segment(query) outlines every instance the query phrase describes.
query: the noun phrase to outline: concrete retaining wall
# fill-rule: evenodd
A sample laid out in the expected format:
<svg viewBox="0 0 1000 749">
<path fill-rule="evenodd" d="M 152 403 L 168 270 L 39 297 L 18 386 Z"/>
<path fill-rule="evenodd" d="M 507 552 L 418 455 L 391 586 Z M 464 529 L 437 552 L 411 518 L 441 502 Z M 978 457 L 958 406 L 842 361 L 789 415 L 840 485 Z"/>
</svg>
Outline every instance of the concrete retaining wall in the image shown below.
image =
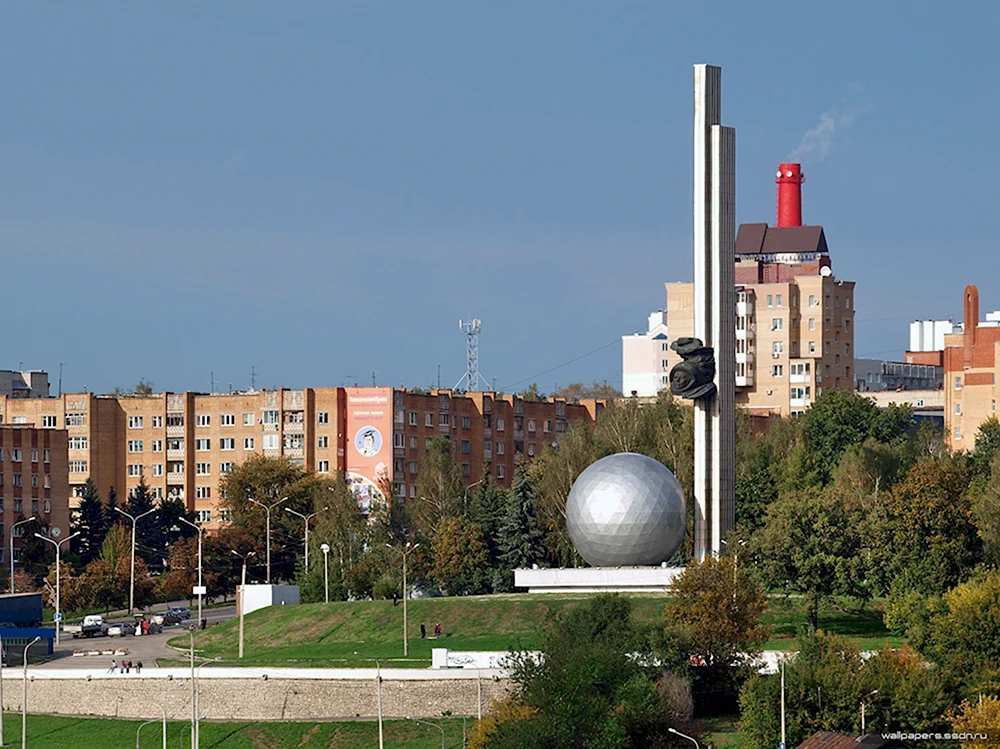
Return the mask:
<svg viewBox="0 0 1000 749">
<path fill-rule="evenodd" d="M 377 684 L 374 671 L 340 677 L 308 678 L 250 674 L 234 677 L 214 672 L 209 676 L 205 669 L 197 678 L 201 713 L 205 719 L 250 721 L 311 720 L 374 718 L 377 714 Z M 165 674 L 165 668 L 134 676 L 115 675 L 83 677 L 36 669 L 28 681 L 28 711 L 34 713 L 149 719 L 160 717 L 163 709 L 180 720 L 191 716 L 191 675 Z M 476 716 L 481 702 L 484 714 L 496 700 L 504 698 L 511 684 L 506 678 L 486 672 L 435 673 L 431 679 L 425 671 L 383 670 L 382 697 L 384 718 L 441 717 L 442 713 Z M 4 710 L 21 711 L 22 689 L 21 673 L 5 672 L 3 680 Z"/>
</svg>

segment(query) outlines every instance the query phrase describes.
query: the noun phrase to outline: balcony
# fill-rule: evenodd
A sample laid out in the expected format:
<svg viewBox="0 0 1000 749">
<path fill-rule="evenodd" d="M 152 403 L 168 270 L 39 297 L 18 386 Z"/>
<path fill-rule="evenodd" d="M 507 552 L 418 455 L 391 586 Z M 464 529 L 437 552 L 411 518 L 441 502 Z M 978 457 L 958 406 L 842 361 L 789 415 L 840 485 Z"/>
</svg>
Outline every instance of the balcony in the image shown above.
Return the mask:
<svg viewBox="0 0 1000 749">
<path fill-rule="evenodd" d="M 284 433 L 297 433 L 299 434 L 304 433 L 304 422 L 298 421 L 300 422 L 284 422 Z"/>
<path fill-rule="evenodd" d="M 811 402 L 809 398 L 790 398 L 790 408 L 808 408 Z"/>
<path fill-rule="evenodd" d="M 185 436 L 185 425 L 168 425 L 166 428 L 166 437 L 181 437 Z"/>
<path fill-rule="evenodd" d="M 167 459 L 170 460 L 183 461 L 186 455 L 185 451 L 182 447 L 181 449 L 168 449 L 166 452 Z"/>
<path fill-rule="evenodd" d="M 736 353 L 736 362 L 746 364 L 748 368 L 753 366 L 754 360 L 755 358 L 753 352 L 743 352 L 741 353 Z"/>
<path fill-rule="evenodd" d="M 182 472 L 168 472 L 166 475 L 166 481 L 168 485 L 184 485 L 185 474 Z"/>
<path fill-rule="evenodd" d="M 807 373 L 801 374 L 790 374 L 789 379 L 790 383 L 795 384 L 811 384 L 811 374 Z"/>
<path fill-rule="evenodd" d="M 754 314 L 754 305 L 748 302 L 737 302 L 737 310 L 736 312 L 737 316 L 752 318 Z"/>
</svg>

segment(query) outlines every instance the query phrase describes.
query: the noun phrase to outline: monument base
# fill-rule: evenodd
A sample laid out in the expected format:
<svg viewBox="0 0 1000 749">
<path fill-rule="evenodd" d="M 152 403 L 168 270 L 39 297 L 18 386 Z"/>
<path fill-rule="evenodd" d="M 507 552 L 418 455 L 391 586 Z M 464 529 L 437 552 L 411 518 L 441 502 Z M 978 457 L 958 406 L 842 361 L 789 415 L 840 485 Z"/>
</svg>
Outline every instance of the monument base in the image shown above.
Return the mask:
<svg viewBox="0 0 1000 749">
<path fill-rule="evenodd" d="M 514 569 L 515 587 L 527 588 L 529 593 L 565 593 L 570 592 L 583 593 L 606 592 L 668 592 L 675 578 L 680 575 L 684 567 L 607 567 L 540 569 Z"/>
</svg>

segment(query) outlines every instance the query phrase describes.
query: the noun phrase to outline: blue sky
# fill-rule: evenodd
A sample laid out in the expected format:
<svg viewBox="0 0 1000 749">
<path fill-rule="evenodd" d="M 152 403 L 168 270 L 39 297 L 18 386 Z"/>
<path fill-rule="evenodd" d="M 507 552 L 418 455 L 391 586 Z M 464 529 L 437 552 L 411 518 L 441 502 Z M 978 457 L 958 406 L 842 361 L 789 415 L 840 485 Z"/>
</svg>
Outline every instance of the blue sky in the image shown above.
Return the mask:
<svg viewBox="0 0 1000 749">
<path fill-rule="evenodd" d="M 825 117 L 833 137 L 804 154 L 804 219 L 825 225 L 836 276 L 857 281 L 857 353 L 901 356 L 912 318 L 960 316 L 963 285 L 978 282 L 984 309 L 1000 308 L 1000 276 L 992 225 L 1000 150 L 994 131 L 1000 110 L 994 87 L 1000 64 L 992 36 L 1000 21 L 996 5 L 968 3 L 960 14 L 931 3 L 406 2 L 241 2 L 224 3 L 7 3 L 0 12 L 3 113 L 0 119 L 0 238 L 7 304 L 2 367 L 65 368 L 64 389 L 106 391 L 148 377 L 159 390 L 200 389 L 248 386 L 255 366 L 258 388 L 370 383 L 416 386 L 455 384 L 465 369 L 458 318 L 482 318 L 481 370 L 508 391 L 537 379 L 543 391 L 574 380 L 620 382 L 620 335 L 644 328 L 647 313 L 663 304 L 663 281 L 691 280 L 691 65 L 700 61 L 723 66 L 723 122 L 737 128 L 739 222 L 774 221 L 774 170 Z"/>
</svg>

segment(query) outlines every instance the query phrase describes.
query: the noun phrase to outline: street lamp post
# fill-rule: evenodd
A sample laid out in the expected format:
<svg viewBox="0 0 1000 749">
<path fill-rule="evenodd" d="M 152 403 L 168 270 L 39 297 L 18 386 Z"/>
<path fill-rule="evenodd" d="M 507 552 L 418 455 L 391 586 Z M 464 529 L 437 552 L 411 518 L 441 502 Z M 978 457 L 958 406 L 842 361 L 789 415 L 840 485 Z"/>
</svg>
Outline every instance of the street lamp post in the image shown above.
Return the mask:
<svg viewBox="0 0 1000 749">
<path fill-rule="evenodd" d="M 330 550 L 330 546 L 324 542 L 320 547 L 324 555 L 324 578 L 325 602 L 329 604 L 328 570 L 328 555 Z"/>
<path fill-rule="evenodd" d="M 3 675 L 2 671 L 3 667 L 3 647 L 2 638 L 0 638 L 0 747 L 5 746 L 3 726 L 3 704 L 4 706 L 3 697 Z"/>
<path fill-rule="evenodd" d="M 135 567 L 136 531 L 137 521 L 143 517 L 156 511 L 155 507 L 137 516 L 133 516 L 120 508 L 116 506 L 115 510 L 132 520 L 131 566 L 130 582 L 129 614 L 132 615 L 134 608 L 134 589 Z"/>
<path fill-rule="evenodd" d="M 60 584 L 61 580 L 60 575 L 60 548 L 62 544 L 81 534 L 77 532 L 57 542 L 39 533 L 34 534 L 38 538 L 53 544 L 56 550 L 56 574 L 55 625 L 55 644 L 59 646 L 60 640 L 61 619 L 60 594 Z"/>
<path fill-rule="evenodd" d="M 14 546 L 15 530 L 18 526 L 32 521 L 36 519 L 34 515 L 30 517 L 16 522 L 11 526 L 10 549 L 10 576 L 11 580 L 10 589 L 10 593 L 15 593 L 14 572 Z"/>
<path fill-rule="evenodd" d="M 22 708 L 22 740 L 21 745 L 22 749 L 27 746 L 26 739 L 27 705 L 27 675 L 28 653 L 29 648 L 35 643 L 42 639 L 37 636 L 25 646 L 23 656 L 23 685 Z"/>
<path fill-rule="evenodd" d="M 195 630 L 194 626 L 189 626 L 190 644 L 190 659 L 191 681 L 191 745 L 192 749 L 196 749 L 196 739 L 197 735 L 196 722 L 197 709 L 196 700 L 196 693 L 194 649 L 194 636 Z"/>
<path fill-rule="evenodd" d="M 290 497 L 285 497 L 270 505 L 266 505 L 256 499 L 248 498 L 249 501 L 260 506 L 265 509 L 266 513 L 266 583 L 271 584 L 271 551 L 270 542 L 271 532 L 270 513 L 273 508 L 288 500 Z"/>
<path fill-rule="evenodd" d="M 354 655 L 376 661 L 377 673 L 377 715 L 378 725 L 379 749 L 384 749 L 383 725 L 382 710 L 382 679 L 380 671 L 380 659 L 367 656 L 355 650 Z"/>
<path fill-rule="evenodd" d="M 245 605 L 245 596 L 246 574 L 248 558 L 256 554 L 252 550 L 245 555 L 240 554 L 234 550 L 230 552 L 242 559 L 242 564 L 241 583 L 239 597 L 239 653 L 238 657 L 242 660 L 244 651 L 244 627 Z"/>
<path fill-rule="evenodd" d="M 194 734 L 195 738 L 194 749 L 200 749 L 200 720 L 202 716 L 200 709 L 200 669 L 210 663 L 221 661 L 221 656 L 218 656 L 213 659 L 205 660 L 196 666 L 195 670 L 194 685 L 194 697 L 195 713 Z"/>
<path fill-rule="evenodd" d="M 136 736 L 136 749 L 140 749 L 140 737 L 141 729 L 146 726 L 154 724 L 160 722 L 159 718 L 153 720 L 149 720 L 142 723 L 138 726 Z"/>
<path fill-rule="evenodd" d="M 407 541 L 402 551 L 402 562 L 403 608 L 403 627 L 404 657 L 408 657 L 408 640 L 407 617 L 407 600 L 408 596 L 407 583 L 407 556 L 420 546 L 420 543 L 413 544 Z M 394 548 L 391 544 L 385 544 L 390 549 Z"/>
<path fill-rule="evenodd" d="M 437 728 L 441 732 L 442 740 L 441 745 L 442 749 L 446 749 L 445 734 L 443 727 L 441 725 L 427 721 L 419 720 L 413 717 L 407 716 L 406 719 L 407 720 L 420 724 L 431 726 Z"/>
<path fill-rule="evenodd" d="M 866 701 L 869 696 L 877 694 L 878 690 L 872 690 L 861 702 L 861 733 L 863 737 L 866 732 Z"/>
<path fill-rule="evenodd" d="M 202 541 L 203 527 L 189 521 L 182 517 L 176 518 L 194 528 L 198 534 L 198 622 L 200 627 L 203 617 L 203 599 L 202 560 Z"/>
<path fill-rule="evenodd" d="M 486 479 L 481 479 L 477 481 L 472 483 L 465 487 L 463 499 L 463 517 L 467 517 L 468 513 L 467 504 L 469 490 L 478 485 L 482 483 Z"/>
<path fill-rule="evenodd" d="M 671 727 L 667 728 L 668 732 L 669 732 L 691 741 L 695 744 L 696 749 L 700 749 L 700 746 L 696 739 L 692 737 L 682 733 Z"/>
<path fill-rule="evenodd" d="M 308 540 L 309 534 L 309 520 L 319 514 L 317 511 L 307 515 L 296 511 L 290 508 L 285 508 L 285 511 L 298 517 L 303 519 L 305 527 L 304 540 L 304 564 L 307 574 L 309 570 L 309 544 Z M 329 508 L 324 506 L 323 510 L 327 510 Z"/>
</svg>

